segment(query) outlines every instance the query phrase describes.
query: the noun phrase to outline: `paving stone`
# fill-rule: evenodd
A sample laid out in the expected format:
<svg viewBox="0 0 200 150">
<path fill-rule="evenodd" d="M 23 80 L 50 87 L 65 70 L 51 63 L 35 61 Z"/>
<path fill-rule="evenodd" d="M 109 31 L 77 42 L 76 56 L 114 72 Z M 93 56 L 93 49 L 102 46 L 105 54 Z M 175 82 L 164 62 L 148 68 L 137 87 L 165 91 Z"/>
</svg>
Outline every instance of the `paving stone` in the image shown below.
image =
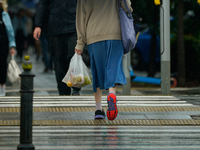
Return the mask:
<svg viewBox="0 0 200 150">
<path fill-rule="evenodd" d="M 147 115 L 145 116 L 149 119 L 193 119 L 189 116 L 191 115 L 169 115 L 163 114 L 165 115 L 157 115 L 153 114 L 155 115 Z"/>
</svg>

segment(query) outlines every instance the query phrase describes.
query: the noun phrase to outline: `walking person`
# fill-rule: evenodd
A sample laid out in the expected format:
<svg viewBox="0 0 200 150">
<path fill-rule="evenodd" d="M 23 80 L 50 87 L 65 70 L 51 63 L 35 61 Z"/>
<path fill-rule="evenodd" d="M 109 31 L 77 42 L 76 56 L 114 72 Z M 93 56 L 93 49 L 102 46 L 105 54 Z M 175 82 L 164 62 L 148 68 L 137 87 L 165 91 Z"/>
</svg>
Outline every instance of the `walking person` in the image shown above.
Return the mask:
<svg viewBox="0 0 200 150">
<path fill-rule="evenodd" d="M 76 25 L 77 32 L 78 36 L 77 44 L 74 51 L 81 55 L 85 44 L 87 44 L 88 51 L 89 51 L 91 66 L 93 81 L 93 88 L 95 99 L 96 104 L 95 119 L 105 119 L 105 113 L 101 106 L 102 89 L 108 89 L 109 93 L 107 97 L 108 108 L 107 113 L 107 118 L 110 120 L 114 120 L 117 116 L 118 112 L 117 105 L 116 92 L 118 84 L 127 84 L 126 79 L 123 70 L 122 62 L 123 58 L 123 48 L 121 40 L 121 35 L 119 15 L 118 0 L 78 0 L 77 6 Z M 126 0 L 129 5 L 132 12 L 131 4 L 130 0 Z M 123 3 L 121 7 L 125 8 Z"/>
<path fill-rule="evenodd" d="M 44 19 L 45 21 L 45 13 L 48 12 L 48 19 L 49 17 L 48 26 L 49 49 L 53 59 L 56 78 L 58 91 L 59 91 L 59 95 L 71 95 L 71 88 L 69 87 L 64 83 L 62 81 L 68 70 L 70 61 L 72 57 L 74 54 L 74 48 L 76 44 L 77 38 L 76 27 L 75 23 L 76 17 L 76 10 L 77 0 L 53 0 L 55 1 L 47 0 L 39 0 L 38 5 L 36 12 L 35 25 L 35 29 L 33 35 L 33 37 L 38 41 L 41 34 L 41 33 L 43 22 Z M 72 95 L 79 95 L 80 89 L 81 88 L 73 88 Z"/>
<path fill-rule="evenodd" d="M 44 16 L 45 16 L 43 20 L 42 19 L 41 33 L 40 38 L 40 42 L 42 49 L 43 59 L 42 59 L 44 63 L 44 65 L 45 67 L 43 72 L 46 73 L 50 70 L 53 70 L 52 56 L 51 58 L 48 46 L 49 45 L 48 42 L 48 22 L 49 16 L 48 18 L 49 14 L 48 12 L 49 11 L 45 12 Z M 38 14 L 37 12 L 35 17 L 38 21 Z"/>
<path fill-rule="evenodd" d="M 49 52 L 48 43 L 48 37 L 46 32 L 42 32 L 40 38 L 42 48 L 43 60 L 45 67 L 43 72 L 46 73 L 51 70 L 53 70 L 53 65 L 51 57 Z"/>
<path fill-rule="evenodd" d="M 22 62 L 23 58 L 23 54 L 25 49 L 26 49 L 25 43 L 27 39 L 28 35 L 26 28 L 26 26 L 28 19 L 25 13 L 25 10 L 23 9 L 19 9 L 16 16 L 13 17 L 12 23 L 15 34 L 16 43 L 17 53 L 18 56 L 21 62 Z"/>
<path fill-rule="evenodd" d="M 12 25 L 11 20 L 8 13 L 7 12 L 7 1 L 5 0 L 0 0 L 0 73 L 0 96 L 5 96 L 5 86 L 7 75 L 7 59 L 10 49 L 10 54 L 13 55 L 15 54 L 15 49 L 16 45 L 15 42 L 14 31 Z"/>
</svg>

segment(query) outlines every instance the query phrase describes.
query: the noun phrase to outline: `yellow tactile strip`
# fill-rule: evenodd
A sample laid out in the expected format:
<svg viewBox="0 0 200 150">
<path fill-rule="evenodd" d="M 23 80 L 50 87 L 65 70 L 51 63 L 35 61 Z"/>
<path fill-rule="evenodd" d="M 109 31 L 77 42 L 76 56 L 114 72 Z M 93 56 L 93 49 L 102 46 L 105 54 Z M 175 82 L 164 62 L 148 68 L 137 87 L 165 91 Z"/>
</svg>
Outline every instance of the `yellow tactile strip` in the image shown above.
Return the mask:
<svg viewBox="0 0 200 150">
<path fill-rule="evenodd" d="M 168 112 L 185 111 L 200 111 L 200 107 L 118 107 L 118 110 L 121 112 Z M 94 112 L 95 110 L 95 108 L 93 107 L 34 107 L 33 110 L 33 112 Z M 20 108 L 18 107 L 7 107 L 5 108 L 0 108 L 0 113 L 3 112 L 20 112 Z M 107 109 L 106 107 L 105 109 Z"/>
<path fill-rule="evenodd" d="M 112 125 L 116 125 L 116 126 L 120 125 L 124 125 L 141 126 L 160 126 L 165 125 L 169 126 L 180 125 L 190 125 L 195 126 L 200 125 L 200 120 L 185 119 L 181 120 L 173 120 L 175 119 L 169 120 L 138 120 L 128 119 L 120 120 L 122 119 L 117 119 L 113 121 L 110 121 L 106 119 L 102 120 L 33 120 L 33 126 L 94 126 L 105 125 L 107 126 Z M 10 120 L 4 121 L 0 120 L 0 126 L 18 126 L 20 125 L 20 121 L 18 120 Z"/>
</svg>

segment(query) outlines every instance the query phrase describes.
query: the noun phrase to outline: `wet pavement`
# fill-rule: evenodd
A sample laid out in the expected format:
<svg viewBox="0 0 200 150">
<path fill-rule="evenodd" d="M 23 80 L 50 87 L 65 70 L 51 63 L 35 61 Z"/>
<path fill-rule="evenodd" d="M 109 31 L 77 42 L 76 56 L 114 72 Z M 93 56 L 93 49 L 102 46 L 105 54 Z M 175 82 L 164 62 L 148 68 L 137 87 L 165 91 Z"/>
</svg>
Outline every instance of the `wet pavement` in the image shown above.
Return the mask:
<svg viewBox="0 0 200 150">
<path fill-rule="evenodd" d="M 171 89 L 171 95 L 165 96 L 161 95 L 160 88 L 131 88 L 131 96 L 127 96 L 123 95 L 122 87 L 118 87 L 117 94 L 119 114 L 113 122 L 107 119 L 101 120 L 94 120 L 95 103 L 91 85 L 81 89 L 81 96 L 58 96 L 54 72 L 43 73 L 44 68 L 41 61 L 37 62 L 32 56 L 33 68 L 32 72 L 37 76 L 34 79 L 33 119 L 33 142 L 35 149 L 56 150 L 74 149 L 79 150 L 85 149 L 90 150 L 100 149 L 105 150 L 118 149 L 123 150 L 128 149 L 145 150 L 149 149 L 156 150 L 168 150 L 172 149 L 183 150 L 200 149 L 200 117 L 200 92 L 199 88 L 175 88 Z M 0 150 L 11 150 L 16 149 L 19 142 L 20 108 L 19 82 L 12 85 L 8 84 L 6 88 L 6 97 L 0 97 Z M 107 111 L 107 100 L 106 102 L 107 91 L 103 91 L 102 105 L 104 110 Z"/>
<path fill-rule="evenodd" d="M 60 127 L 48 126 L 33 126 L 33 144 L 36 150 L 175 150 L 198 150 L 200 143 L 199 137 L 200 139 L 200 127 L 196 126 L 192 128 L 187 126 L 182 127 L 176 126 L 173 127 L 165 126 L 158 127 L 154 126 L 143 126 L 139 127 L 133 126 L 81 126 L 83 127 L 75 126 L 64 126 Z M 19 127 L 12 126 L 14 127 L 0 127 L 1 150 L 14 150 L 19 143 L 18 141 L 19 137 L 18 130 L 19 132 Z M 8 138 L 1 138 L 6 135 Z M 9 146 L 7 146 L 9 142 Z"/>
</svg>

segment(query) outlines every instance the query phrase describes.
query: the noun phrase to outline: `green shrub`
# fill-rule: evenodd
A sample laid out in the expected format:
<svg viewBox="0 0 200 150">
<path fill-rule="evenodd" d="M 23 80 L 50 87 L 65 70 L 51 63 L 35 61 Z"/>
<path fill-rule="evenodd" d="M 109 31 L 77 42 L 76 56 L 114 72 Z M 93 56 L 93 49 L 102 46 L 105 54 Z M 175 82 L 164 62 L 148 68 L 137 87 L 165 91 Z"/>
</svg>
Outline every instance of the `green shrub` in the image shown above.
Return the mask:
<svg viewBox="0 0 200 150">
<path fill-rule="evenodd" d="M 195 37 L 188 35 L 187 35 L 184 37 L 185 41 L 185 65 L 186 77 L 186 81 L 198 80 L 200 81 L 200 45 L 200 37 Z M 177 59 L 177 38 L 178 37 L 174 36 L 173 37 L 171 40 L 171 71 L 172 73 L 177 72 L 177 66 L 178 68 Z"/>
</svg>

